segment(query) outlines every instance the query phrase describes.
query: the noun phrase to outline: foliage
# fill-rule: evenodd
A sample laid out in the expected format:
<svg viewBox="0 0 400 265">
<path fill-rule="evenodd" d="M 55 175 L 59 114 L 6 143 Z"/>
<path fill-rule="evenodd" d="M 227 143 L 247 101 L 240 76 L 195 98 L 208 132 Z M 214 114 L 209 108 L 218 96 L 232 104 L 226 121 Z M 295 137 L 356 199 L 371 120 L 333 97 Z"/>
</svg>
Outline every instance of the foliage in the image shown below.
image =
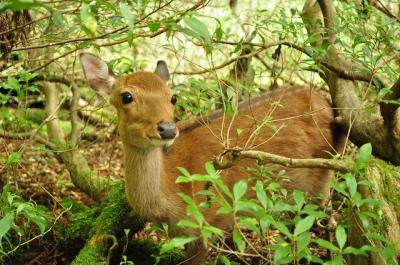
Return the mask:
<svg viewBox="0 0 400 265">
<path fill-rule="evenodd" d="M 380 202 L 370 198 L 364 199 L 358 190 L 359 185 L 369 185 L 364 176 L 366 167 L 371 157 L 371 144 L 366 144 L 360 148 L 357 154 L 355 171 L 341 175 L 334 181 L 332 191 L 336 202 L 333 209 L 327 205 L 323 207 L 313 204 L 306 194 L 296 190 L 290 194 L 276 182 L 277 175 L 272 168 L 266 168 L 260 165 L 251 170 L 252 174 L 251 180 L 241 180 L 235 184 L 232 191 L 223 183 L 218 172 L 214 168 L 211 163 L 205 165 L 207 175 L 191 174 L 184 168 L 180 168 L 182 175 L 177 179 L 177 183 L 189 183 L 198 181 L 209 182 L 211 188 L 197 192 L 197 196 L 206 196 L 204 200 L 197 205 L 192 198 L 184 194 L 179 194 L 187 205 L 187 213 L 190 218 L 181 221 L 176 225 L 180 228 L 199 230 L 205 244 L 220 251 L 223 247 L 231 256 L 235 256 L 238 260 L 244 262 L 246 254 L 255 252 L 254 256 L 261 261 L 273 264 L 298 264 L 305 261 L 320 264 L 342 265 L 347 255 L 366 255 L 371 251 L 381 253 L 389 264 L 394 264 L 392 259 L 395 254 L 394 244 L 380 235 L 382 222 L 379 215 L 380 209 Z M 353 214 L 353 210 L 361 221 L 361 228 L 367 238 L 378 240 L 357 248 L 347 245 L 347 234 L 349 229 L 356 224 L 347 223 L 345 215 Z M 233 216 L 234 220 L 233 229 L 228 234 L 219 228 L 210 225 L 204 217 L 203 211 L 212 205 L 217 205 L 217 215 Z M 160 251 L 160 255 L 176 247 L 180 247 L 197 239 L 193 237 L 177 237 L 164 244 Z M 329 222 L 338 210 L 339 206 L 346 206 L 347 211 L 341 211 L 341 222 L 333 227 Z M 334 236 L 333 240 L 327 240 L 316 236 L 318 229 L 316 224 L 323 228 L 326 234 L 332 232 Z M 256 246 L 246 234 L 253 234 L 262 242 L 262 246 Z M 224 240 L 232 237 L 234 246 L 226 244 L 218 244 L 215 239 Z M 330 252 L 331 256 L 313 251 L 317 246 Z M 255 191 L 256 198 L 248 198 L 246 195 L 249 190 Z M 230 264 L 226 257 L 222 256 L 223 264 Z M 274 235 L 268 241 L 264 235 Z M 383 247 L 376 244 L 379 240 Z"/>
<path fill-rule="evenodd" d="M 19 246 L 35 236 L 43 236 L 49 227 L 49 224 L 54 218 L 50 215 L 45 207 L 38 205 L 31 201 L 24 201 L 16 188 L 9 185 L 3 186 L 3 191 L 0 198 L 0 262 L 5 255 L 8 255 L 16 250 Z"/>
</svg>

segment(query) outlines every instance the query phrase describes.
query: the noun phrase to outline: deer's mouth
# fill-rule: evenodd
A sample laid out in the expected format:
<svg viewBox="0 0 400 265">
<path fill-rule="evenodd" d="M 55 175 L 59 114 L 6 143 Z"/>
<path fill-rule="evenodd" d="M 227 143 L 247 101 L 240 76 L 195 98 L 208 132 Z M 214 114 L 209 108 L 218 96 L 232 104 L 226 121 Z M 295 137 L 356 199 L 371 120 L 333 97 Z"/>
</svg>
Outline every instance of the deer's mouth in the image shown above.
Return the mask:
<svg viewBox="0 0 400 265">
<path fill-rule="evenodd" d="M 172 139 L 163 139 L 157 138 L 147 137 L 148 140 L 152 146 L 158 147 L 162 147 L 167 146 L 167 147 L 171 146 L 174 142 L 176 138 L 176 137 Z"/>
</svg>

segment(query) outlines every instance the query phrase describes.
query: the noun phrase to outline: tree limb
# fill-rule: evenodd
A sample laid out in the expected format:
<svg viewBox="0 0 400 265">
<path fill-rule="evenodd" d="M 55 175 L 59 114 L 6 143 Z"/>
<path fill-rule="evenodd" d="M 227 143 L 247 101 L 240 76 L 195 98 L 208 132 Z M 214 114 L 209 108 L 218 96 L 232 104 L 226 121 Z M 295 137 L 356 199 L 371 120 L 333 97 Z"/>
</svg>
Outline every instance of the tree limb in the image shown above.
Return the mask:
<svg viewBox="0 0 400 265">
<path fill-rule="evenodd" d="M 364 69 L 351 68 L 347 68 L 340 64 L 331 63 L 323 58 L 315 58 L 310 50 L 306 49 L 307 48 L 296 44 L 289 41 L 280 41 L 272 45 L 267 43 L 265 44 L 256 43 L 248 42 L 242 42 L 243 45 L 247 45 L 251 46 L 269 48 L 273 46 L 281 45 L 289 47 L 297 50 L 314 59 L 318 63 L 332 71 L 336 73 L 339 77 L 344 79 L 356 81 L 356 80 L 371 83 L 371 80 L 374 80 L 373 85 L 377 85 L 379 89 L 380 88 L 385 87 L 389 87 L 388 82 L 381 77 L 377 75 L 372 73 L 368 69 Z M 231 45 L 237 45 L 237 42 L 223 41 L 218 41 L 214 40 L 214 42 L 226 44 Z"/>
<path fill-rule="evenodd" d="M 239 159 L 248 158 L 255 159 L 264 163 L 272 163 L 281 165 L 285 167 L 294 168 L 313 168 L 330 169 L 335 170 L 341 172 L 349 172 L 354 168 L 354 164 L 339 160 L 317 158 L 309 159 L 303 159 L 291 158 L 273 154 L 261 151 L 249 150 L 232 149 L 224 152 L 223 156 L 214 160 L 214 164 L 217 169 L 224 169 L 230 167 Z"/>
<path fill-rule="evenodd" d="M 57 151 L 70 174 L 71 179 L 74 185 L 92 197 L 98 200 L 103 197 L 105 192 L 109 186 L 111 181 L 104 178 L 91 170 L 85 158 L 74 148 L 69 147 L 59 122 L 56 106 L 59 102 L 58 91 L 54 85 L 55 83 L 43 82 L 43 89 L 46 99 L 46 105 L 45 109 L 48 114 L 54 115 L 54 118 L 47 121 L 48 134 L 51 142 L 57 146 L 56 152 Z"/>
<path fill-rule="evenodd" d="M 385 160 L 396 164 L 400 164 L 400 153 L 396 152 L 392 142 L 391 132 L 387 126 L 385 126 L 383 119 L 377 115 L 369 116 L 363 109 L 363 105 L 358 96 L 352 81 L 342 79 L 334 72 L 327 68 L 324 68 L 321 77 L 325 80 L 329 87 L 333 103 L 344 128 L 349 131 L 351 140 L 359 146 L 369 142 L 372 144 L 374 154 L 379 157 Z M 334 6 L 331 0 L 318 0 L 318 4 L 315 0 L 308 0 L 304 7 L 302 17 L 307 29 L 309 36 L 317 36 L 318 40 L 312 45 L 319 45 L 324 41 L 328 41 L 330 45 L 326 55 L 320 60 L 325 60 L 331 64 L 344 65 L 352 68 L 354 64 L 342 58 L 339 54 L 335 46 L 334 39 L 334 30 L 332 21 L 336 19 L 334 10 Z M 323 10 L 324 20 L 327 24 L 327 28 L 325 34 L 323 29 L 316 21 L 322 19 L 322 13 L 319 5 L 320 1 Z"/>
</svg>

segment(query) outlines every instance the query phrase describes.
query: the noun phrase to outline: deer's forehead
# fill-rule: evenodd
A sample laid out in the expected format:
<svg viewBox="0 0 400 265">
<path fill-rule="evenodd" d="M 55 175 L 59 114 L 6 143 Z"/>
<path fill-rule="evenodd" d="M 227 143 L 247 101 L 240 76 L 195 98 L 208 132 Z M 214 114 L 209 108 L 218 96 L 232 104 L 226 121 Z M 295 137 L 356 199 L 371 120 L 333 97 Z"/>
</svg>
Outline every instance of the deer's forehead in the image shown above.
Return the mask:
<svg viewBox="0 0 400 265">
<path fill-rule="evenodd" d="M 160 78 L 157 74 L 150 72 L 137 72 L 129 76 L 118 78 L 114 86 L 115 90 L 127 90 L 148 92 L 159 93 L 164 92 L 169 92 L 171 91 L 165 81 Z"/>
</svg>

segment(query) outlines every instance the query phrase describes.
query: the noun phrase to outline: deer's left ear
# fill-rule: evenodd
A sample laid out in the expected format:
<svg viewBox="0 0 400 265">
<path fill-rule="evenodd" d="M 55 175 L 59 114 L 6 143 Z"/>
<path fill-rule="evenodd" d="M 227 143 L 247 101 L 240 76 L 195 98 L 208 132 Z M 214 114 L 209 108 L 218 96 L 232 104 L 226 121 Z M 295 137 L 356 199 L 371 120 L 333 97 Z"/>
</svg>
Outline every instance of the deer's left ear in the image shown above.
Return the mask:
<svg viewBox="0 0 400 265">
<path fill-rule="evenodd" d="M 90 53 L 80 53 L 80 61 L 82 65 L 86 78 L 90 86 L 100 93 L 101 95 L 106 96 L 110 94 L 112 86 L 115 82 L 115 78 L 113 74 L 109 70 L 107 64 L 101 59 L 95 55 Z"/>
<path fill-rule="evenodd" d="M 164 81 L 168 81 L 170 78 L 170 76 L 168 68 L 166 62 L 162 60 L 158 60 L 160 61 L 157 61 L 157 66 L 155 70 L 155 73 L 161 77 Z"/>
</svg>

